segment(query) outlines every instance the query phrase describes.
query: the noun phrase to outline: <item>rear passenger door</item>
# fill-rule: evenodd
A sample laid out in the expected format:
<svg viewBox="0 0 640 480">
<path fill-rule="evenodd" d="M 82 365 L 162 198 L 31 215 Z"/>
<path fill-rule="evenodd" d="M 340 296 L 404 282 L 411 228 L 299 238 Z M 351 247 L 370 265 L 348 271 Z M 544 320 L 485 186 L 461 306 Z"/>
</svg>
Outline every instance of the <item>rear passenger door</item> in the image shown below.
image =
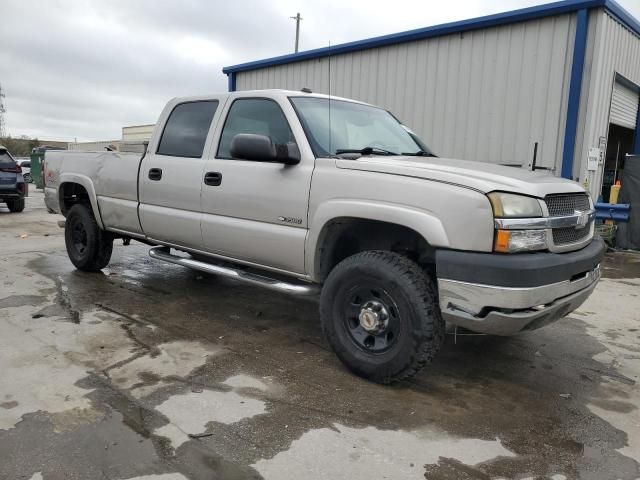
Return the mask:
<svg viewBox="0 0 640 480">
<path fill-rule="evenodd" d="M 139 174 L 140 200 L 140 218 L 143 231 L 148 237 L 165 242 L 194 249 L 202 249 L 202 238 L 200 224 L 202 215 L 200 201 L 203 169 L 205 161 L 204 153 L 208 151 L 220 108 L 223 98 L 214 98 L 205 100 L 170 102 L 164 110 L 158 125 L 164 125 L 162 131 L 155 134 L 149 146 L 147 155 L 142 163 Z"/>
</svg>

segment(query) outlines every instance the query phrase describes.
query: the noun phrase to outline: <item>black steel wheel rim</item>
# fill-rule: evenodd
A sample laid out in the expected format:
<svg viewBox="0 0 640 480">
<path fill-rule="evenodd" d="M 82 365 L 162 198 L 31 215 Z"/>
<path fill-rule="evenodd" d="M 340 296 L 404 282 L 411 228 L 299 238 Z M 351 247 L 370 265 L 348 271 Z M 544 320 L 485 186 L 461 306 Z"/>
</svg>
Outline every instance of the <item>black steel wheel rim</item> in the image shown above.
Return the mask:
<svg viewBox="0 0 640 480">
<path fill-rule="evenodd" d="M 78 254 L 83 255 L 87 249 L 88 243 L 87 233 L 85 227 L 81 221 L 75 221 L 72 225 L 71 233 L 72 243 L 74 248 Z"/>
<path fill-rule="evenodd" d="M 352 288 L 346 293 L 344 307 L 343 326 L 348 336 L 355 346 L 368 354 L 382 354 L 393 348 L 398 342 L 401 331 L 401 323 L 400 312 L 396 303 L 387 291 L 375 285 L 359 285 Z M 384 321 L 385 326 L 379 326 L 377 330 L 366 329 L 361 322 L 361 315 L 364 310 L 370 310 L 378 315 L 379 319 Z"/>
</svg>

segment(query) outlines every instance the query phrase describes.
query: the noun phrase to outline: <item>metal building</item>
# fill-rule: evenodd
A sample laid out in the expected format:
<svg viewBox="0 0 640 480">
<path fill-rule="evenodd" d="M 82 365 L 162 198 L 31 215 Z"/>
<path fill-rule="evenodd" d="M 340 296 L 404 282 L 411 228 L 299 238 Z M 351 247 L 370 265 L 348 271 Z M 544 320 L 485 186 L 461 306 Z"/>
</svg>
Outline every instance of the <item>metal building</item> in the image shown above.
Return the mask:
<svg viewBox="0 0 640 480">
<path fill-rule="evenodd" d="M 531 167 L 536 150 L 536 165 L 588 185 L 593 195 L 608 194 L 608 186 L 615 182 L 624 166 L 625 153 L 640 152 L 640 23 L 612 0 L 568 0 L 494 15 L 415 30 L 226 67 L 229 90 L 284 88 L 296 90 L 306 87 L 318 92 L 353 98 L 386 107 L 415 131 L 441 156 Z"/>
<path fill-rule="evenodd" d="M 123 126 L 122 129 L 122 141 L 141 141 L 150 140 L 155 124 L 147 124 L 143 125 Z"/>
</svg>

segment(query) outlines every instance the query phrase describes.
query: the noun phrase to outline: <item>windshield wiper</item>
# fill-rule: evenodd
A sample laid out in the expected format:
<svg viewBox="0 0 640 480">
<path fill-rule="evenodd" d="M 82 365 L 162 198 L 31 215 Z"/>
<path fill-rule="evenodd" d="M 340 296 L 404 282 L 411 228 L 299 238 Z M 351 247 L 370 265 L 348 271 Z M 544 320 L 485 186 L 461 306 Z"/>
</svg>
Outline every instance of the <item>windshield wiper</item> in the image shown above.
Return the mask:
<svg viewBox="0 0 640 480">
<path fill-rule="evenodd" d="M 336 149 L 336 155 L 351 153 L 355 153 L 363 155 L 363 156 L 368 155 L 398 155 L 397 153 L 377 147 L 367 147 L 360 149 Z"/>
<path fill-rule="evenodd" d="M 402 155 L 409 156 L 418 156 L 429 157 L 433 157 L 437 158 L 437 155 L 434 154 L 430 152 L 422 150 L 420 150 L 416 152 L 402 153 Z"/>
</svg>

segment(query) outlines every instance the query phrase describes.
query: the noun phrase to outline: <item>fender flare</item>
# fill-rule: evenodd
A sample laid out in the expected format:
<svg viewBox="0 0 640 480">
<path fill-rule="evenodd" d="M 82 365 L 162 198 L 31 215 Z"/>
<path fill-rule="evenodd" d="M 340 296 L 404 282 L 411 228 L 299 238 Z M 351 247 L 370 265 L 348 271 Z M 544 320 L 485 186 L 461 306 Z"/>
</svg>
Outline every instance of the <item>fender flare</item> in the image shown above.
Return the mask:
<svg viewBox="0 0 640 480">
<path fill-rule="evenodd" d="M 102 229 L 104 228 L 101 217 L 94 185 L 92 181 L 88 176 L 74 173 L 62 173 L 60 177 L 58 185 L 58 192 L 60 208 L 62 211 L 63 199 L 61 198 L 64 183 L 73 183 L 81 185 L 87 191 L 94 216 L 99 227 Z"/>
<path fill-rule="evenodd" d="M 433 247 L 448 247 L 450 242 L 442 222 L 431 212 L 404 205 L 385 202 L 339 199 L 334 199 L 323 203 L 317 208 L 310 222 L 305 251 L 305 264 L 306 270 L 311 278 L 316 278 L 316 258 L 318 254 L 318 243 L 325 228 L 332 220 L 343 217 L 355 218 L 385 222 L 402 226 L 412 229 L 420 235 Z"/>
</svg>

